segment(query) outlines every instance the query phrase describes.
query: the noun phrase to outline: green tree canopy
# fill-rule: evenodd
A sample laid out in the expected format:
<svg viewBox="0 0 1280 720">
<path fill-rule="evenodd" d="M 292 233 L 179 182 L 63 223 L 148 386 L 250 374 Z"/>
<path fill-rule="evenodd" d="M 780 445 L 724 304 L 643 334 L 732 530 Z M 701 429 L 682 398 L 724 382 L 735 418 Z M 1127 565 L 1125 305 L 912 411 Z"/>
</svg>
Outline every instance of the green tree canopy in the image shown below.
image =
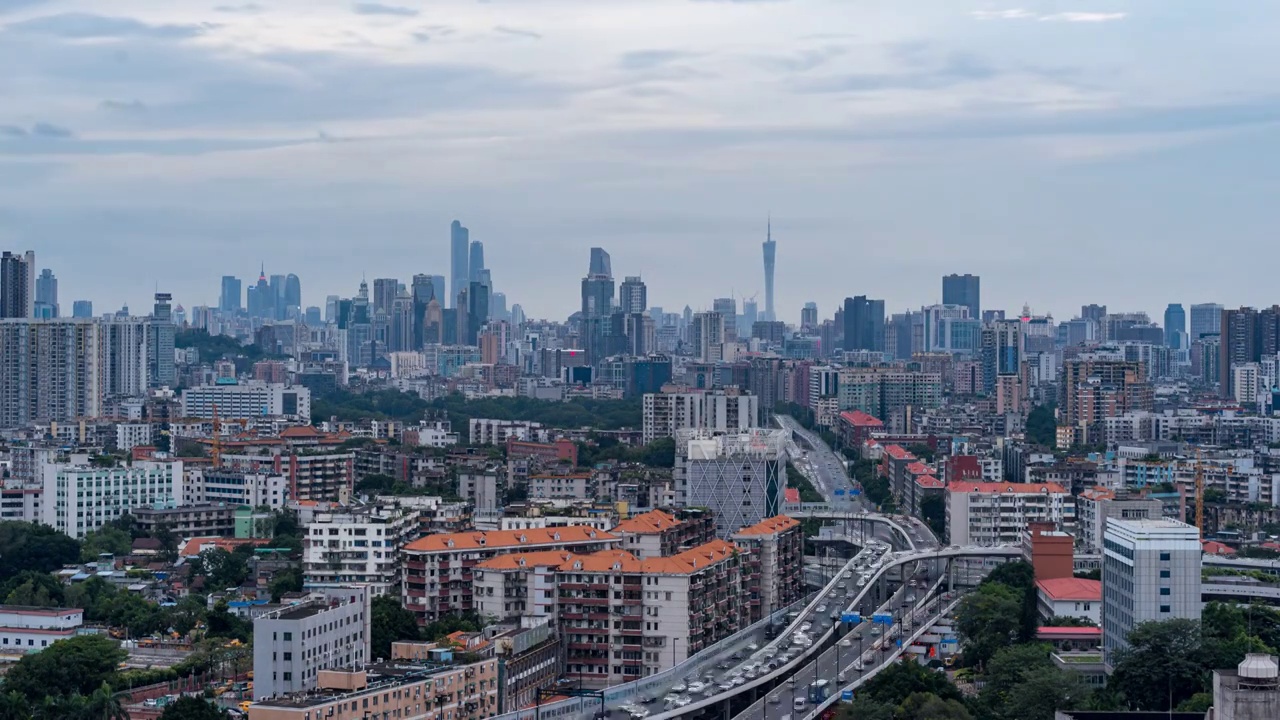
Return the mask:
<svg viewBox="0 0 1280 720">
<path fill-rule="evenodd" d="M 922 693 L 931 694 L 947 700 L 960 700 L 962 697 L 959 691 L 948 679 L 945 675 L 924 667 L 916 662 L 899 662 L 890 666 L 867 682 L 861 695 L 873 701 L 896 707 L 905 702 L 910 695 Z"/>
<path fill-rule="evenodd" d="M 421 638 L 420 631 L 413 613 L 404 608 L 397 599 L 389 596 L 378 596 L 373 599 L 371 611 L 371 649 L 374 658 L 391 658 L 391 643 L 399 641 L 415 641 Z"/>
<path fill-rule="evenodd" d="M 972 716 L 961 702 L 955 699 L 943 699 L 933 693 L 916 693 L 907 697 L 899 707 L 895 715 L 896 720 L 972 720 Z"/>
<path fill-rule="evenodd" d="M 128 654 L 108 637 L 101 635 L 81 635 L 58 641 L 37 653 L 25 655 L 14 665 L 4 679 L 4 692 L 17 692 L 33 703 L 40 701 L 52 692 L 91 694 L 112 678 L 118 666 Z"/>
<path fill-rule="evenodd" d="M 133 539 L 129 532 L 110 525 L 105 525 L 97 530 L 87 533 L 82 542 L 80 557 L 81 562 L 93 562 L 97 560 L 100 554 L 107 553 L 121 557 L 127 556 L 131 553 Z"/>
<path fill-rule="evenodd" d="M 0 522 L 0 578 L 9 578 L 25 570 L 47 573 L 67 565 L 76 563 L 80 555 L 80 547 L 77 541 L 64 534 L 44 525 L 15 521 Z"/>
<path fill-rule="evenodd" d="M 965 597 L 958 608 L 956 628 L 963 642 L 963 654 L 967 664 L 983 666 L 1000 650 L 1014 644 L 1019 638 L 1021 626 L 1021 596 L 1008 586 L 1000 583 L 984 583 L 974 592 Z"/>
<path fill-rule="evenodd" d="M 1150 711 L 1166 711 L 1205 689 L 1206 669 L 1202 663 L 1199 623 L 1193 620 L 1175 619 L 1167 621 L 1142 623 L 1130 632 L 1128 638 L 1129 647 L 1120 650 L 1117 654 L 1110 684 L 1125 697 L 1126 701 L 1135 708 Z"/>
<path fill-rule="evenodd" d="M 1056 449 L 1056 421 L 1054 405 L 1037 405 L 1029 412 L 1025 425 L 1025 432 L 1027 440 L 1050 449 Z"/>
</svg>

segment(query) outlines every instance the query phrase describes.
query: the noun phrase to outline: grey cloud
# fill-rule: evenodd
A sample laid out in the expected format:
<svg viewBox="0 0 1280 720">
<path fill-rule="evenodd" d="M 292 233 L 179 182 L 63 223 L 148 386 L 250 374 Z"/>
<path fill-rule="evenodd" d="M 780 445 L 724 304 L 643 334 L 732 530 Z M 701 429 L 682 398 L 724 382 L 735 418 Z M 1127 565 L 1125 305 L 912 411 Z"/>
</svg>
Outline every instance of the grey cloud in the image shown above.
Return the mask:
<svg viewBox="0 0 1280 720">
<path fill-rule="evenodd" d="M 204 34 L 205 26 L 172 24 L 152 25 L 130 18 L 104 16 L 85 13 L 63 13 L 38 17 L 5 26 L 7 30 L 19 33 L 43 35 L 75 39 L 144 37 L 163 39 L 182 39 Z"/>
<path fill-rule="evenodd" d="M 139 100 L 125 101 L 109 99 L 101 102 L 100 107 L 104 110 L 127 113 L 138 113 L 143 112 L 148 108 L 145 104 Z"/>
<path fill-rule="evenodd" d="M 324 141 L 321 137 L 298 139 L 234 140 L 197 138 L 160 140 L 105 140 L 63 139 L 58 142 L 38 142 L 33 134 L 26 142 L 5 142 L 0 138 L 0 156 L 29 156 L 52 155 L 64 156 L 87 155 L 143 155 L 166 156 L 192 156 L 220 152 L 271 149 Z"/>
<path fill-rule="evenodd" d="M 938 67 L 899 73 L 856 73 L 806 81 L 798 87 L 802 92 L 825 93 L 862 92 L 889 89 L 934 89 L 947 87 L 966 82 L 989 79 L 1001 74 L 996 68 L 977 57 L 966 53 L 953 53 Z"/>
<path fill-rule="evenodd" d="M 264 7 L 255 3 L 247 3 L 238 5 L 221 5 L 214 8 L 215 12 L 237 14 L 251 14 L 263 11 Z"/>
<path fill-rule="evenodd" d="M 26 128 L 14 125 L 0 125 L 0 136 L 7 137 L 25 137 L 29 134 Z"/>
<path fill-rule="evenodd" d="M 539 33 L 530 30 L 500 25 L 493 28 L 495 32 L 519 37 L 523 37 L 533 39 L 541 39 L 543 36 Z"/>
<path fill-rule="evenodd" d="M 785 55 L 767 57 L 762 59 L 764 65 L 787 72 L 797 72 L 802 73 L 815 69 L 848 52 L 849 45 L 828 45 L 822 47 L 804 50 Z"/>
<path fill-rule="evenodd" d="M 4 13 L 40 4 L 47 2 L 47 0 L 0 0 L 0 13 Z"/>
<path fill-rule="evenodd" d="M 396 16 L 401 17 L 411 17 L 419 15 L 418 11 L 408 7 L 394 6 L 371 2 L 361 2 L 353 4 L 353 9 L 357 14 L 368 15 Z"/>
<path fill-rule="evenodd" d="M 55 138 L 59 139 L 73 137 L 71 129 L 45 122 L 37 122 L 31 128 L 31 135 L 36 137 Z"/>
<path fill-rule="evenodd" d="M 622 55 L 618 60 L 618 64 L 622 69 L 631 70 L 640 70 L 649 69 L 678 60 L 693 57 L 692 53 L 674 50 L 651 49 L 628 52 Z"/>
</svg>

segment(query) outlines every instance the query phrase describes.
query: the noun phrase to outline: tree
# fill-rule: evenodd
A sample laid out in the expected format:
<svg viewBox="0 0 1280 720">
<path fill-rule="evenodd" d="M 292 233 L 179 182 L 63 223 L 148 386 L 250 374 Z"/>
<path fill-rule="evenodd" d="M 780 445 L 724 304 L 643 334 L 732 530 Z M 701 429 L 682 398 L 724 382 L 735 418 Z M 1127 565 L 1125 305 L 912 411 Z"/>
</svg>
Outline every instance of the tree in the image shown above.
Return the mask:
<svg viewBox="0 0 1280 720">
<path fill-rule="evenodd" d="M 911 695 L 899 706 L 895 716 L 899 720 L 972 720 L 972 716 L 960 701 L 955 699 L 949 699 L 945 700 L 931 693 L 917 693 Z"/>
<path fill-rule="evenodd" d="M 1053 720 L 1057 711 L 1081 709 L 1089 702 L 1090 691 L 1075 672 L 1058 670 L 1055 666 L 1037 668 L 1024 674 L 1022 681 L 1008 692 L 1001 710 L 1006 720 Z"/>
<path fill-rule="evenodd" d="M 1077 571 L 1072 575 L 1076 578 L 1094 580 L 1101 580 L 1101 568 L 1094 568 L 1086 571 Z"/>
<path fill-rule="evenodd" d="M 85 563 L 97 561 L 101 554 L 109 554 L 122 557 L 131 554 L 133 537 L 126 531 L 110 525 L 105 525 L 86 534 L 82 543 L 80 555 L 80 560 Z"/>
<path fill-rule="evenodd" d="M 921 501 L 920 510 L 921 517 L 927 524 L 937 538 L 945 540 L 947 536 L 945 523 L 946 515 L 945 497 L 941 494 L 932 494 L 927 496 Z"/>
<path fill-rule="evenodd" d="M 1014 644 L 1019 637 L 1021 624 L 1021 600 L 1017 593 L 1008 586 L 1000 583 L 984 583 L 975 591 L 962 600 L 958 609 L 956 628 L 964 643 L 963 653 L 966 664 L 983 666 L 1001 649 Z"/>
<path fill-rule="evenodd" d="M 1044 627 L 1097 627 L 1097 624 L 1088 618 L 1084 618 L 1071 616 L 1054 616 L 1042 623 Z"/>
<path fill-rule="evenodd" d="M 246 559 L 243 554 L 232 553 L 220 548 L 214 548 L 200 553 L 199 557 L 193 562 L 191 571 L 193 575 L 206 575 L 209 589 L 238 588 L 248 576 L 249 572 Z"/>
<path fill-rule="evenodd" d="M 293 592 L 300 592 L 303 588 L 303 577 L 299 568 L 290 568 L 276 574 L 269 583 L 269 591 L 272 597 L 272 602 L 280 602 L 280 598 L 286 593 Z"/>
<path fill-rule="evenodd" d="M 391 658 L 391 643 L 399 641 L 421 640 L 419 628 L 413 613 L 402 607 L 398 600 L 390 596 L 378 596 L 373 599 L 371 610 L 371 651 L 375 658 Z"/>
<path fill-rule="evenodd" d="M 160 716 L 160 720 L 227 720 L 231 717 L 226 711 L 214 705 L 204 698 L 189 696 L 183 696 L 165 708 L 164 712 Z"/>
<path fill-rule="evenodd" d="M 83 695 L 90 694 L 110 678 L 128 654 L 113 641 L 104 635 L 82 635 L 58 641 L 38 653 L 25 655 L 14 665 L 5 678 L 5 689 L 10 692 L 17 692 L 34 703 L 54 691 L 66 694 L 77 692 Z"/>
<path fill-rule="evenodd" d="M 1213 694 L 1209 692 L 1198 692 L 1179 704 L 1176 709 L 1177 712 L 1206 714 L 1213 705 L 1214 701 Z"/>
<path fill-rule="evenodd" d="M 892 665 L 870 680 L 865 686 L 862 696 L 874 701 L 896 707 L 902 704 L 909 696 L 919 693 L 929 693 L 944 699 L 960 700 L 962 696 L 959 691 L 947 678 L 944 674 L 925 668 L 916 662 L 900 662 Z"/>
<path fill-rule="evenodd" d="M 1056 449 L 1056 421 L 1054 405 L 1037 405 L 1029 412 L 1025 425 L 1025 433 L 1028 441 L 1045 447 L 1051 450 Z"/>
<path fill-rule="evenodd" d="M 226 600 L 219 600 L 212 611 L 207 616 L 207 638 L 220 638 L 237 639 L 243 642 L 248 642 L 252 634 L 252 623 L 230 613 Z"/>
<path fill-rule="evenodd" d="M 0 522 L 0 578 L 9 578 L 25 570 L 47 573 L 58 569 L 65 565 L 76 563 L 80 554 L 79 542 L 48 526 L 16 521 Z"/>
<path fill-rule="evenodd" d="M 396 484 L 396 478 L 388 475 L 374 473 L 363 476 L 355 485 L 353 489 L 356 494 L 367 494 L 375 496 L 390 493 Z"/>
<path fill-rule="evenodd" d="M 0 601 L 6 604 L 45 607 L 61 606 L 65 598 L 65 587 L 49 573 L 26 570 L 7 580 L 0 587 Z"/>
<path fill-rule="evenodd" d="M 1116 655 L 1114 672 L 1108 684 L 1124 695 L 1128 703 L 1137 709 L 1151 711 L 1166 711 L 1204 689 L 1206 674 L 1200 660 L 1200 626 L 1196 621 L 1185 619 L 1175 619 L 1166 621 L 1142 623 L 1130 632 L 1128 638 L 1129 647 L 1120 650 Z"/>
<path fill-rule="evenodd" d="M 0 720 L 29 720 L 32 716 L 32 708 L 26 697 L 18 692 L 10 690 L 0 694 Z"/>
<path fill-rule="evenodd" d="M 674 467 L 676 446 L 673 438 L 659 438 L 650 443 L 643 448 L 643 457 L 642 462 L 649 467 L 669 468 Z"/>
<path fill-rule="evenodd" d="M 894 706 L 874 701 L 860 694 L 850 703 L 843 703 L 837 706 L 837 712 L 835 720 L 894 720 Z"/>
<path fill-rule="evenodd" d="M 129 714 L 124 708 L 120 699 L 115 695 L 110 686 L 104 682 L 85 699 L 83 714 L 84 718 L 92 718 L 96 720 L 129 720 Z"/>
<path fill-rule="evenodd" d="M 1020 596 L 1019 629 L 1019 642 L 1030 642 L 1035 636 L 1038 625 L 1037 594 L 1033 567 L 1029 562 L 1021 561 L 1007 562 L 994 569 L 983 581 L 984 584 L 995 583 L 1007 586 Z"/>
</svg>

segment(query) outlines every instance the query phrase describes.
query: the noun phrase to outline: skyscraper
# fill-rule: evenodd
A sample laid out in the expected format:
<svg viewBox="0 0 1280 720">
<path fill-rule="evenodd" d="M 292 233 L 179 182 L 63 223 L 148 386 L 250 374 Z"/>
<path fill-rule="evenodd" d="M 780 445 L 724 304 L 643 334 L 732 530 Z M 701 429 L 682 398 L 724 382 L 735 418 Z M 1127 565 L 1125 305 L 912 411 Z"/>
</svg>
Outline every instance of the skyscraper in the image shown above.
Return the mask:
<svg viewBox="0 0 1280 720">
<path fill-rule="evenodd" d="M 234 276 L 224 275 L 221 280 L 221 289 L 219 305 L 219 310 L 224 313 L 234 314 L 240 311 L 242 307 L 242 287 L 240 279 Z"/>
<path fill-rule="evenodd" d="M 611 263 L 609 254 L 601 248 L 591 248 L 588 275 L 583 278 L 581 288 L 581 325 L 580 334 L 590 363 L 597 364 L 607 355 L 606 348 L 610 324 L 609 319 L 612 314 L 615 288 L 611 273 Z"/>
<path fill-rule="evenodd" d="M 639 276 L 627 276 L 619 288 L 619 307 L 622 312 L 627 314 L 636 313 L 643 313 L 648 308 L 647 301 L 647 289 L 645 284 Z"/>
<path fill-rule="evenodd" d="M 293 317 L 297 317 L 301 315 L 301 293 L 300 280 L 297 275 L 291 273 L 286 276 L 284 296 L 285 305 L 282 317 L 288 318 Z"/>
<path fill-rule="evenodd" d="M 172 320 L 171 293 L 156 293 L 152 316 L 149 349 L 150 354 L 148 375 L 152 384 L 157 387 L 172 387 L 176 385 L 175 359 L 174 355 L 175 327 Z"/>
<path fill-rule="evenodd" d="M 811 330 L 817 328 L 819 324 L 818 319 L 818 305 L 814 302 L 806 302 L 802 309 L 801 318 L 801 330 Z"/>
<path fill-rule="evenodd" d="M 283 319 L 286 315 L 286 293 L 287 275 L 271 275 L 269 283 L 269 290 L 271 298 L 270 313 L 264 317 L 274 319 Z"/>
<path fill-rule="evenodd" d="M 845 299 L 843 317 L 844 332 L 843 350 L 884 350 L 884 327 L 885 321 L 883 300 L 872 300 L 863 295 Z"/>
<path fill-rule="evenodd" d="M 1186 319 L 1186 314 L 1181 304 L 1172 303 L 1167 306 L 1164 316 L 1164 326 L 1165 346 L 1174 349 L 1185 349 Z"/>
<path fill-rule="evenodd" d="M 1280 306 L 1273 306 L 1259 311 L 1251 307 L 1243 307 L 1237 310 L 1222 311 L 1219 340 L 1219 394 L 1225 397 L 1234 397 L 1233 370 L 1234 365 L 1259 362 L 1262 358 L 1274 358 L 1280 351 Z"/>
<path fill-rule="evenodd" d="M 450 295 L 447 296 L 451 303 L 456 302 L 455 298 L 460 291 L 467 287 L 469 280 L 469 231 L 458 220 L 454 220 L 451 225 L 451 238 L 450 242 L 451 262 Z M 446 300 L 441 298 L 442 303 Z"/>
<path fill-rule="evenodd" d="M 35 290 L 35 251 L 27 251 L 23 255 L 6 251 L 0 257 L 0 318 L 29 318 L 34 316 Z"/>
<path fill-rule="evenodd" d="M 997 320 L 984 326 L 981 332 L 981 358 L 983 365 L 983 380 L 985 392 L 994 392 L 999 376 L 1019 376 L 1025 351 L 1025 341 L 1021 320 Z"/>
<path fill-rule="evenodd" d="M 100 418 L 108 373 L 104 367 L 103 335 L 99 330 L 99 324 L 91 321 L 63 319 L 32 323 L 26 319 L 0 319 L 0 399 L 0 428 L 25 427 L 34 422 L 71 422 L 84 418 Z"/>
<path fill-rule="evenodd" d="M 722 316 L 724 325 L 724 342 L 736 342 L 738 337 L 737 320 L 737 308 L 736 299 L 732 298 L 717 298 L 713 300 L 713 311 L 718 313 Z"/>
<path fill-rule="evenodd" d="M 85 300 L 77 300 L 73 302 L 73 318 L 89 318 L 93 317 L 93 306 L 91 301 Z"/>
<path fill-rule="evenodd" d="M 970 318 L 977 319 L 981 317 L 980 306 L 980 280 L 979 276 L 968 274 L 963 275 L 953 274 L 942 277 L 942 305 L 962 305 L 968 307 Z"/>
<path fill-rule="evenodd" d="M 722 360 L 725 326 L 725 317 L 717 312 L 701 312 L 693 314 L 690 326 L 690 344 L 695 358 L 701 362 L 718 362 Z"/>
<path fill-rule="evenodd" d="M 392 309 L 392 304 L 398 294 L 399 282 L 396 278 L 375 278 L 373 285 L 373 299 L 371 307 L 371 313 L 382 312 L 390 316 Z"/>
<path fill-rule="evenodd" d="M 1201 339 L 1203 335 L 1220 333 L 1224 307 L 1220 304 L 1212 303 L 1203 303 L 1190 305 L 1190 317 L 1189 340 L 1193 342 Z"/>
<path fill-rule="evenodd" d="M 767 225 L 767 235 L 766 240 L 763 244 L 763 253 L 765 284 L 765 303 L 764 320 L 769 321 L 775 320 L 774 289 L 776 249 L 776 242 L 771 239 L 771 219 Z"/>
<path fill-rule="evenodd" d="M 42 270 L 35 283 L 36 300 L 35 315 L 40 318 L 59 318 L 58 287 L 57 280 L 50 269 L 46 268 Z"/>
<path fill-rule="evenodd" d="M 482 241 L 471 241 L 469 245 L 468 276 L 469 282 L 476 282 L 481 281 L 481 272 L 485 269 L 484 250 Z"/>
<path fill-rule="evenodd" d="M 589 275 L 612 278 L 611 265 L 611 259 L 609 253 L 598 247 L 590 249 L 590 254 Z"/>
</svg>

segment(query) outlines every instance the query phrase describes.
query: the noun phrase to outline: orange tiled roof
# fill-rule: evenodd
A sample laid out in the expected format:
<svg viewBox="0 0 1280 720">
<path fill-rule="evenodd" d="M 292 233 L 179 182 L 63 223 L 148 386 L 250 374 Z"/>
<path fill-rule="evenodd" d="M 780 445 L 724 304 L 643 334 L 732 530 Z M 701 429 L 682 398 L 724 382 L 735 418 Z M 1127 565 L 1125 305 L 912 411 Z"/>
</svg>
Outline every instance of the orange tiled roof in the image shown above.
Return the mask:
<svg viewBox="0 0 1280 720">
<path fill-rule="evenodd" d="M 660 533 L 679 525 L 680 521 L 671 515 L 660 510 L 653 510 L 624 521 L 615 526 L 611 531 L 617 533 L 650 534 Z"/>
<path fill-rule="evenodd" d="M 584 555 L 572 555 L 557 569 L 562 572 L 618 572 L 635 573 L 643 571 L 641 561 L 629 553 L 617 550 L 608 550 Z"/>
<path fill-rule="evenodd" d="M 1115 492 L 1103 487 L 1094 487 L 1081 492 L 1080 497 L 1085 499 L 1097 501 L 1098 500 L 1107 500 L 1115 498 Z"/>
<path fill-rule="evenodd" d="M 915 478 L 916 485 L 926 488 L 941 488 L 945 487 L 945 483 L 944 483 L 933 475 L 922 475 Z"/>
<path fill-rule="evenodd" d="M 769 535 L 785 531 L 800 525 L 799 520 L 783 515 L 779 515 L 763 520 L 756 524 L 740 529 L 734 536 L 752 536 Z"/>
<path fill-rule="evenodd" d="M 290 427 L 279 433 L 279 438 L 301 438 L 318 437 L 322 435 L 320 431 L 313 427 L 309 426 L 298 426 Z"/>
<path fill-rule="evenodd" d="M 1004 483 L 959 481 L 952 483 L 949 487 L 949 491 L 955 493 L 984 493 L 1035 494 L 1048 493 L 1065 494 L 1066 490 L 1060 485 L 1056 483 Z"/>
<path fill-rule="evenodd" d="M 907 472 L 918 475 L 925 475 L 932 474 L 933 470 L 923 463 L 918 461 L 917 462 L 913 462 L 907 465 L 906 470 Z"/>
<path fill-rule="evenodd" d="M 738 547 L 722 540 L 715 540 L 670 557 L 645 559 L 642 563 L 643 573 L 662 574 L 690 574 L 720 562 L 740 552 Z"/>
<path fill-rule="evenodd" d="M 552 528 L 537 528 L 522 530 L 450 533 L 430 535 L 411 542 L 405 547 L 405 551 L 432 552 L 443 552 L 480 549 L 500 549 L 549 545 L 612 541 L 618 539 L 612 534 L 583 525 Z"/>
<path fill-rule="evenodd" d="M 511 553 L 496 556 L 478 563 L 477 567 L 485 569 L 504 570 L 517 569 L 521 567 L 552 566 L 558 566 L 574 555 L 565 551 L 538 551 L 525 553 Z"/>
<path fill-rule="evenodd" d="M 1036 581 L 1037 588 L 1052 600 L 1071 601 L 1087 601 L 1100 602 L 1102 595 L 1102 581 L 1068 577 Z"/>
<path fill-rule="evenodd" d="M 855 410 L 841 413 L 840 417 L 855 426 L 862 426 L 883 427 L 884 423 L 876 417 L 862 411 Z"/>
<path fill-rule="evenodd" d="M 1233 555 L 1237 553 L 1236 550 L 1220 542 L 1214 541 L 1202 541 L 1203 552 L 1214 555 Z"/>
<path fill-rule="evenodd" d="M 900 446 L 895 444 L 892 444 L 885 447 L 884 449 L 887 454 L 894 459 L 901 460 L 914 459 L 914 455 Z"/>
</svg>

